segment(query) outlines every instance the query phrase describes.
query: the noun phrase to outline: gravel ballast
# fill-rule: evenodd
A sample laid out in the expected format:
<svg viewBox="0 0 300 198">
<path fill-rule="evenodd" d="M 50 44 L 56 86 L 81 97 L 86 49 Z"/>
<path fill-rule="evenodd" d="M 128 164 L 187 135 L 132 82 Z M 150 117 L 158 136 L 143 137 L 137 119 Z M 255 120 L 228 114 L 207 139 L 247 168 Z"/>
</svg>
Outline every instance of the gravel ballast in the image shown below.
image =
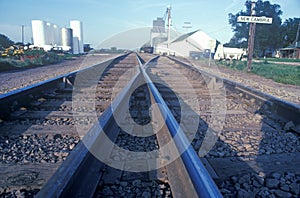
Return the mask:
<svg viewBox="0 0 300 198">
<path fill-rule="evenodd" d="M 88 55 L 76 57 L 72 60 L 66 60 L 58 64 L 44 66 L 27 69 L 2 72 L 0 74 L 0 94 L 2 94 L 18 89 L 40 82 L 44 81 L 48 79 L 74 71 L 99 63 L 104 62 L 104 61 L 116 56 L 118 55 L 107 55 L 103 54 L 101 55 Z"/>
</svg>

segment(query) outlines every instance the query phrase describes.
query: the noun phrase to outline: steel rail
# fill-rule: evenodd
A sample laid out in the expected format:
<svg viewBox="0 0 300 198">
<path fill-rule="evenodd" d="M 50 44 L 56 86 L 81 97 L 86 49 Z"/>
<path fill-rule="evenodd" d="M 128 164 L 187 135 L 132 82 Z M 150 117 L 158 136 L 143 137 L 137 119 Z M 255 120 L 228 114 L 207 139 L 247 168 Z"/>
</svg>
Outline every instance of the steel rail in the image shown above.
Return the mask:
<svg viewBox="0 0 300 198">
<path fill-rule="evenodd" d="M 113 124 L 114 122 L 114 114 L 123 103 L 124 99 L 128 93 L 131 86 L 133 85 L 140 75 L 140 71 L 138 69 L 137 72 L 126 86 L 116 97 L 109 106 L 98 119 L 98 123 L 95 123 L 78 144 L 49 180 L 38 193 L 36 197 L 44 198 L 61 197 L 92 197 L 99 181 L 99 167 L 105 166 L 90 152 L 99 145 L 99 138 L 101 134 L 114 128 Z"/>
<path fill-rule="evenodd" d="M 24 87 L 15 90 L 2 94 L 0 94 L 0 117 L 5 117 L 10 114 L 9 113 L 11 109 L 10 108 L 11 104 L 15 102 L 16 100 L 20 104 L 26 104 L 28 100 L 32 100 L 31 99 L 28 95 L 33 94 L 46 89 L 49 88 L 58 87 L 59 82 L 60 83 L 65 83 L 64 80 L 69 79 L 75 76 L 79 73 L 82 72 L 88 71 L 88 70 L 96 67 L 99 66 L 109 65 L 112 61 L 122 58 L 130 54 L 131 52 L 129 53 L 120 55 L 96 64 L 94 64 L 85 68 L 76 70 L 71 72 L 54 77 L 37 83 Z"/>
<path fill-rule="evenodd" d="M 130 82 L 117 96 L 112 103 L 100 117 L 99 122 L 94 125 L 84 137 L 85 144 L 81 141 L 70 154 L 47 183 L 36 196 L 39 197 L 62 197 L 87 196 L 91 197 L 97 185 L 99 178 L 96 174 L 99 174 L 99 160 L 95 159 L 89 151 L 89 150 L 94 148 L 99 149 L 98 144 L 100 140 L 100 135 L 104 133 L 105 129 L 108 130 L 112 127 L 114 121 L 113 116 L 114 112 L 118 110 L 118 107 L 121 107 L 124 101 L 123 99 L 129 92 L 130 87 L 139 79 L 139 77 L 147 76 L 143 67 L 145 65 L 140 65 L 139 72 L 132 78 Z M 162 112 L 166 112 L 168 116 L 166 122 L 169 129 L 172 133 L 172 137 L 174 137 L 175 141 L 178 145 L 178 150 L 184 152 L 181 156 L 187 169 L 199 197 L 222 197 L 216 186 L 210 177 L 202 163 L 178 125 L 165 103 L 159 94 L 156 94 L 155 100 L 160 100 L 156 103 L 163 104 Z M 151 86 L 151 90 L 156 89 L 153 83 Z M 98 169 L 93 167 L 96 163 Z M 145 79 L 149 81 L 149 77 Z M 147 64 L 151 62 L 148 60 Z"/>
<path fill-rule="evenodd" d="M 177 122 L 173 115 L 154 84 L 148 75 L 145 69 L 150 62 L 155 60 L 159 57 L 155 57 L 143 65 L 141 65 L 141 69 L 142 73 L 151 92 L 155 100 L 159 105 L 159 108 L 162 114 L 165 115 L 165 121 L 170 133 L 173 138 L 176 145 L 179 153 L 182 153 L 181 156 L 186 169 L 190 177 L 196 191 L 199 197 L 213 197 L 217 198 L 222 196 L 216 185 L 200 160 L 199 156 L 198 156 Z"/>
<path fill-rule="evenodd" d="M 212 77 L 218 79 L 224 83 L 227 87 L 230 87 L 237 92 L 241 92 L 245 94 L 249 98 L 254 98 L 260 106 L 261 105 L 267 105 L 268 109 L 271 113 L 280 117 L 287 122 L 291 121 L 293 122 L 295 126 L 300 125 L 300 121 L 299 117 L 300 113 L 300 105 L 278 98 L 245 85 L 228 79 L 220 76 L 219 75 L 210 73 L 195 67 L 173 57 L 168 56 L 168 58 L 186 67 L 200 73 L 205 76 Z M 299 130 L 298 133 L 300 133 Z"/>
<path fill-rule="evenodd" d="M 30 85 L 25 87 L 14 90 L 3 94 L 0 94 L 0 100 L 7 98 L 20 93 L 23 92 L 31 90 L 36 88 L 58 80 L 60 80 L 65 77 L 68 78 L 80 72 L 86 71 L 96 66 L 108 63 L 116 59 L 124 57 L 128 55 L 129 54 L 125 54 L 117 57 L 114 57 L 108 60 L 106 60 L 103 62 L 94 64 L 85 68 L 76 70 L 68 73 L 67 74 L 63 74 L 46 80 Z"/>
</svg>

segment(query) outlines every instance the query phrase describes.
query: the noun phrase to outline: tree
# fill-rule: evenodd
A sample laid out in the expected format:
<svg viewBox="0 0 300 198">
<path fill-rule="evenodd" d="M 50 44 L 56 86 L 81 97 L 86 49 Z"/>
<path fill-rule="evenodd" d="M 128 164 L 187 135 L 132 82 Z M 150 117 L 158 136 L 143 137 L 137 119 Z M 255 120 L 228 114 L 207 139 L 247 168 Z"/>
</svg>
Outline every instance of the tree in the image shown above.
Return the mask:
<svg viewBox="0 0 300 198">
<path fill-rule="evenodd" d="M 3 47 L 3 48 L 7 48 L 14 44 L 14 42 L 12 41 L 6 36 L 2 34 L 0 34 L 0 48 Z"/>
<path fill-rule="evenodd" d="M 281 47 L 280 33 L 281 27 L 281 18 L 282 12 L 279 5 L 275 4 L 272 4 L 268 1 L 258 0 L 255 6 L 256 16 L 264 16 L 273 18 L 272 24 L 256 24 L 256 30 L 255 39 L 254 50 L 256 54 L 262 56 L 266 55 L 267 51 L 273 51 Z M 227 45 L 234 47 L 241 47 L 245 48 L 247 47 L 249 31 L 249 23 L 243 23 L 237 22 L 238 16 L 249 16 L 251 11 L 251 1 L 246 1 L 245 5 L 246 7 L 246 11 L 241 11 L 236 14 L 229 13 L 229 23 L 232 27 L 233 33 L 234 31 L 234 36 Z"/>
<path fill-rule="evenodd" d="M 290 19 L 286 19 L 284 23 L 283 23 L 281 27 L 280 36 L 282 40 L 282 47 L 287 47 L 289 45 L 293 44 L 293 41 L 294 43 L 296 38 L 299 22 L 300 24 L 300 18 L 288 18 Z"/>
</svg>

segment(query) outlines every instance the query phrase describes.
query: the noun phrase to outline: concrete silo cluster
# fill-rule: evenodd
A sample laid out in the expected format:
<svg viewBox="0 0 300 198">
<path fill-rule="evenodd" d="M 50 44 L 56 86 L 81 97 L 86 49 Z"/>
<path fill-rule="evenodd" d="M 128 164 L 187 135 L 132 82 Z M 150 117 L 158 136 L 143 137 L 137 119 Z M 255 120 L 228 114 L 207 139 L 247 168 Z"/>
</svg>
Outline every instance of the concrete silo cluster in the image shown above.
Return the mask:
<svg viewBox="0 0 300 198">
<path fill-rule="evenodd" d="M 83 35 L 82 22 L 75 20 L 70 21 L 70 28 L 60 28 L 56 25 L 45 21 L 39 20 L 32 20 L 32 24 L 33 42 L 34 46 L 43 48 L 44 50 L 48 51 L 54 48 L 63 50 L 64 51 L 68 51 L 74 54 L 84 53 L 83 46 Z"/>
</svg>

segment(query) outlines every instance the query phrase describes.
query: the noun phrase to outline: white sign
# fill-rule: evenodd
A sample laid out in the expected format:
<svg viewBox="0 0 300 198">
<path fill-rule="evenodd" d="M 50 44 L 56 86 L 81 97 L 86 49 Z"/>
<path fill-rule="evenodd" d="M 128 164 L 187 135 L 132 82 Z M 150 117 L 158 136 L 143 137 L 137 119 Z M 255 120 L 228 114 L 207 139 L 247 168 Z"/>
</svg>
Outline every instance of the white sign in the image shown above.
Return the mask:
<svg viewBox="0 0 300 198">
<path fill-rule="evenodd" d="M 239 16 L 237 20 L 239 22 L 244 22 L 259 23 L 268 24 L 272 24 L 272 18 L 264 17 L 266 16 L 261 17 L 249 16 Z"/>
</svg>

